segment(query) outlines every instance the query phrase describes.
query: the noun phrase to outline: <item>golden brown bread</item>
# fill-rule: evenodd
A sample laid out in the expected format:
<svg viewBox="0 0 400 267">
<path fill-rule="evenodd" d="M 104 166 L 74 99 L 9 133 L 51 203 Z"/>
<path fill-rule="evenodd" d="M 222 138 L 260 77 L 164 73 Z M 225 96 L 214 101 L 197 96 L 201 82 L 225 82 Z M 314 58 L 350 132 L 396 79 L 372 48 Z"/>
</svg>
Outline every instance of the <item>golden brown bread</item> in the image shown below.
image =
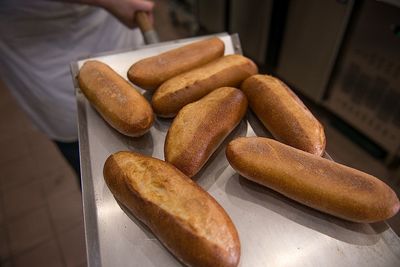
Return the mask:
<svg viewBox="0 0 400 267">
<path fill-rule="evenodd" d="M 151 90 L 156 88 L 165 81 L 179 74 L 190 70 L 205 64 L 219 57 L 223 56 L 225 47 L 223 42 L 217 37 L 213 37 L 208 39 L 189 44 L 163 53 L 158 55 L 140 60 L 131 66 L 128 72 L 128 78 L 130 81 L 144 89 Z"/>
<path fill-rule="evenodd" d="M 237 266 L 240 258 L 240 244 L 237 232 L 231 220 L 222 207 L 203 189 L 173 166 L 163 161 L 131 152 L 117 152 L 109 157 L 105 163 L 103 172 L 106 183 L 116 199 L 129 209 L 136 217 L 149 227 L 158 238 L 176 257 L 189 266 Z"/>
<path fill-rule="evenodd" d="M 156 91 L 152 99 L 152 105 L 156 114 L 161 117 L 174 117 L 183 106 L 198 100 L 215 89 L 226 86 L 238 87 L 244 79 L 258 72 L 257 66 L 249 59 L 240 55 L 229 55 L 218 59 L 203 66 L 176 76 L 163 83 Z"/>
<path fill-rule="evenodd" d="M 87 61 L 81 68 L 78 77 L 79 87 L 89 101 L 106 121 L 117 130 L 123 134 L 134 137 L 143 135 L 149 130 L 154 120 L 154 115 L 151 106 L 148 101 L 125 80 L 104 63 L 97 61 Z"/>
<path fill-rule="evenodd" d="M 194 176 L 203 166 L 214 152 L 233 129 L 239 124 L 247 109 L 247 100 L 244 94 L 240 90 L 230 87 L 222 87 L 210 93 L 201 99 L 182 108 L 174 120 L 166 136 L 164 151 L 166 161 L 172 164 L 185 174 L 190 177 Z"/>
<path fill-rule="evenodd" d="M 241 88 L 247 97 L 251 108 L 267 129 L 277 140 L 294 147 L 313 154 L 321 156 L 325 149 L 326 140 L 323 127 L 302 102 L 283 82 L 276 78 L 268 75 L 254 75 L 247 79 L 243 82 Z"/>
<path fill-rule="evenodd" d="M 270 188 L 305 205 L 350 221 L 369 223 L 385 220 L 395 215 L 398 211 L 400 206 L 398 198 L 393 190 L 382 181 L 370 175 L 357 170 L 291 147 L 271 139 L 258 137 L 239 138 L 230 142 L 226 150 L 227 159 L 233 168 L 243 176 L 255 182 Z"/>
</svg>

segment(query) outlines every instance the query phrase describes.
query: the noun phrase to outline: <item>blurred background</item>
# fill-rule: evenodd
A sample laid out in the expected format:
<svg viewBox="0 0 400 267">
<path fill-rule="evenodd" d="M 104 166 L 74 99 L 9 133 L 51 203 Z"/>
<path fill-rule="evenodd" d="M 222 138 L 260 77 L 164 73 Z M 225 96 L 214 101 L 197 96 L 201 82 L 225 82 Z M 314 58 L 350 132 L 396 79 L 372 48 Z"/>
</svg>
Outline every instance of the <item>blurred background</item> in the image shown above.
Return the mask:
<svg viewBox="0 0 400 267">
<path fill-rule="evenodd" d="M 155 27 L 162 41 L 178 39 L 223 32 L 238 33 L 244 53 L 258 64 L 261 72 L 275 75 L 287 83 L 300 97 L 324 125 L 327 137 L 327 150 L 334 160 L 374 175 L 386 182 L 400 195 L 400 171 L 399 167 L 400 145 L 400 1 L 352 0 L 251 0 L 156 0 L 155 17 Z M 45 136 L 34 129 L 24 113 L 19 108 L 5 86 L 0 84 L 0 146 L 2 150 L 0 157 L 0 266 L 86 266 L 81 195 L 72 171 L 54 146 Z M 400 235 L 400 214 L 387 222 Z"/>
<path fill-rule="evenodd" d="M 226 32 L 239 34 L 244 54 L 254 60 L 263 71 L 278 76 L 310 101 L 318 106 L 322 107 L 335 116 L 335 126 L 374 156 L 381 159 L 386 163 L 395 165 L 399 158 L 400 148 L 400 110 L 397 103 L 400 98 L 400 55 L 399 51 L 400 37 L 400 2 L 367 0 L 363 1 L 325 0 L 290 1 L 256 0 L 251 1 L 233 0 L 206 0 L 200 1 L 190 0 L 172 1 L 168 8 L 173 27 L 185 29 L 187 36 Z M 160 35 L 165 38 L 161 29 Z"/>
</svg>

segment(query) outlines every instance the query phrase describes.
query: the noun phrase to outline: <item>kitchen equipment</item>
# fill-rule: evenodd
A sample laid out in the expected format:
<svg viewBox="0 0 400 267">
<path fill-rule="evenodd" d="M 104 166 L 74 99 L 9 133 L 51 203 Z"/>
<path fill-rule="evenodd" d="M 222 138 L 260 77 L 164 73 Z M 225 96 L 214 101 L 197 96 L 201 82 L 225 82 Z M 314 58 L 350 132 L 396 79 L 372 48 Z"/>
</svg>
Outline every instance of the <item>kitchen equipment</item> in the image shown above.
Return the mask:
<svg viewBox="0 0 400 267">
<path fill-rule="evenodd" d="M 338 59 L 336 71 L 332 77 L 331 85 L 328 89 L 325 105 L 332 111 L 348 123 L 371 139 L 389 153 L 386 162 L 390 162 L 400 153 L 400 108 L 399 104 L 400 96 L 400 36 L 399 32 L 400 24 L 400 8 L 385 3 L 374 1 L 363 1 L 355 15 L 354 21 L 351 26 L 344 42 L 342 51 Z"/>
<path fill-rule="evenodd" d="M 326 0 L 328 1 L 310 0 L 305 1 L 295 0 L 290 2 L 288 6 L 286 26 L 284 30 L 283 37 L 275 73 L 286 82 L 300 92 L 318 103 L 321 102 L 325 93 L 347 25 L 355 0 L 345 1 Z"/>
<path fill-rule="evenodd" d="M 356 1 L 352 0 L 344 1 L 330 0 L 326 1 L 310 0 L 304 1 L 294 0 L 289 2 L 286 25 L 276 69 L 275 74 L 304 95 L 321 105 L 327 108 L 348 124 L 337 121 L 336 125 L 349 134 L 373 154 L 379 157 L 385 157 L 387 163 L 395 162 L 400 154 L 400 109 L 397 104 L 400 94 L 400 8 L 399 1 L 380 1 L 370 0 Z"/>
</svg>

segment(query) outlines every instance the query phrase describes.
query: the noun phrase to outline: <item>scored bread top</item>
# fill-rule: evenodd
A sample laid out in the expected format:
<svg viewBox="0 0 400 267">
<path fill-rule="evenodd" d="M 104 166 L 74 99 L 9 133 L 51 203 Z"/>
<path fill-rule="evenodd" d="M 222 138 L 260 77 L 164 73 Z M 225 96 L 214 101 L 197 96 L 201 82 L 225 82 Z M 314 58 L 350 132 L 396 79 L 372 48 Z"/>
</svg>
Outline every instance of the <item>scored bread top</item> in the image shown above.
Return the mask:
<svg viewBox="0 0 400 267">
<path fill-rule="evenodd" d="M 226 154 L 229 162 L 235 170 L 245 177 L 279 192 L 284 195 L 311 207 L 351 221 L 362 222 L 374 222 L 387 219 L 396 214 L 400 206 L 399 200 L 391 188 L 379 179 L 360 171 L 292 147 L 271 139 L 259 137 L 246 137 L 236 139 L 230 142 L 226 150 Z"/>
<path fill-rule="evenodd" d="M 239 123 L 246 111 L 247 107 L 247 100 L 244 94 L 238 89 L 231 87 L 222 87 L 210 93 L 201 99 L 193 103 L 186 105 L 177 115 L 168 131 L 165 142 L 165 157 L 166 161 L 171 163 L 184 173 L 190 177 L 194 176 L 201 168 L 216 149 L 225 138 Z"/>
<path fill-rule="evenodd" d="M 162 83 L 168 79 L 181 73 L 203 65 L 219 57 L 223 56 L 225 48 L 224 43 L 217 37 L 199 41 L 174 49 L 168 51 L 161 54 L 140 60 L 131 66 L 128 72 L 128 79 L 144 89 L 155 89 Z"/>
<path fill-rule="evenodd" d="M 258 72 L 258 67 L 249 59 L 240 55 L 227 55 L 211 62 L 205 65 L 174 77 L 166 81 L 157 89 L 152 98 L 152 105 L 154 110 L 159 116 L 166 117 L 174 117 L 180 109 L 187 104 L 191 103 L 201 98 L 215 89 L 226 86 L 239 86 L 242 81 L 252 75 Z"/>
<path fill-rule="evenodd" d="M 190 265 L 197 266 L 236 266 L 240 257 L 240 245 L 237 232 L 231 220 L 222 207 L 204 190 L 173 166 L 163 161 L 131 152 L 119 152 L 110 156 L 107 160 L 104 167 L 104 176 L 108 186 L 115 196 L 152 230 L 161 241 L 179 258 Z"/>
<path fill-rule="evenodd" d="M 156 91 L 157 95 L 160 95 L 175 92 L 188 85 L 193 84 L 204 79 L 211 77 L 217 73 L 225 70 L 228 68 L 233 68 L 236 66 L 245 65 L 249 64 L 254 63 L 245 57 L 235 54 L 233 55 L 229 55 L 222 57 L 203 66 L 188 72 L 186 72 L 167 81 Z M 223 81 L 217 81 L 213 88 L 219 88 L 220 83 L 227 82 L 222 80 Z M 253 74 L 251 71 L 247 74 Z"/>
<path fill-rule="evenodd" d="M 140 136 L 147 132 L 152 125 L 154 120 L 154 115 L 149 102 L 134 88 L 122 77 L 107 65 L 99 61 L 93 60 L 85 62 L 81 68 L 77 77 L 80 88 L 86 97 L 95 108 L 110 125 L 123 134 L 130 136 Z"/>
<path fill-rule="evenodd" d="M 280 80 L 270 75 L 254 75 L 244 81 L 241 88 L 248 98 L 249 104 L 258 117 L 275 138 L 282 142 L 307 152 L 317 155 L 322 155 L 325 149 L 326 141 L 325 135 L 323 127 L 293 91 L 289 88 Z"/>
</svg>

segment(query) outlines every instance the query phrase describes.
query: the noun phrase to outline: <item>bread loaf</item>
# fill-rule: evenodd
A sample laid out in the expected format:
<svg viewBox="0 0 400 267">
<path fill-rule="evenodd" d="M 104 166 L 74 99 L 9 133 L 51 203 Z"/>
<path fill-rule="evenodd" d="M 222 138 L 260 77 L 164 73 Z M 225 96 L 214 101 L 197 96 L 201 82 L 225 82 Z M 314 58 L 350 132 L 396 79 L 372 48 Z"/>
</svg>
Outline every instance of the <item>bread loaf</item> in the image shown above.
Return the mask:
<svg viewBox="0 0 400 267">
<path fill-rule="evenodd" d="M 159 240 L 180 260 L 187 265 L 203 267 L 212 266 L 237 266 L 240 258 L 240 244 L 237 232 L 231 220 L 222 207 L 203 189 L 173 166 L 163 161 L 131 152 L 119 152 L 112 155 L 106 160 L 103 171 L 105 180 L 109 188 L 117 200 L 118 200 L 132 212 L 134 216 L 147 225 Z"/>
<path fill-rule="evenodd" d="M 231 131 L 239 124 L 247 109 L 247 100 L 244 94 L 240 90 L 230 87 L 222 87 L 210 93 L 201 99 L 182 108 L 174 120 L 167 134 L 164 149 L 166 161 L 172 164 L 185 174 L 190 177 L 194 176 L 202 167 Z"/>
<path fill-rule="evenodd" d="M 79 87 L 88 100 L 106 121 L 119 132 L 125 135 L 134 137 L 143 135 L 149 130 L 153 123 L 154 119 L 154 115 L 151 107 L 148 101 L 125 80 L 104 63 L 97 61 L 86 61 L 80 69 L 78 76 Z"/>
<path fill-rule="evenodd" d="M 161 117 L 174 117 L 183 106 L 198 100 L 212 91 L 220 87 L 229 86 L 238 87 L 243 80 L 257 72 L 257 66 L 249 59 L 240 55 L 229 55 L 218 59 L 203 66 L 176 76 L 163 83 L 156 91 L 152 99 L 152 105 L 156 114 Z"/>
<path fill-rule="evenodd" d="M 248 179 L 272 189 L 284 195 L 305 205 L 344 219 L 356 222 L 370 223 L 385 220 L 395 215 L 398 211 L 400 206 L 398 198 L 393 190 L 382 181 L 370 175 L 357 170 L 306 152 L 291 147 L 271 139 L 256 137 L 234 139 L 230 142 L 226 150 L 227 159 L 233 168 L 240 174 Z"/>
<path fill-rule="evenodd" d="M 186 71 L 190 70 L 205 64 L 224 55 L 224 43 L 217 37 L 207 39 L 199 41 L 171 50 L 158 55 L 143 59 L 137 62 L 131 66 L 128 72 L 128 78 L 130 81 L 144 89 L 150 90 L 155 89 L 166 80 Z"/>
<path fill-rule="evenodd" d="M 251 108 L 271 134 L 278 140 L 284 143 L 307 152 L 317 155 L 322 155 L 325 149 L 326 140 L 323 127 L 302 102 L 283 82 L 276 78 L 268 75 L 254 75 L 244 81 L 241 88 L 247 97 Z"/>
</svg>

